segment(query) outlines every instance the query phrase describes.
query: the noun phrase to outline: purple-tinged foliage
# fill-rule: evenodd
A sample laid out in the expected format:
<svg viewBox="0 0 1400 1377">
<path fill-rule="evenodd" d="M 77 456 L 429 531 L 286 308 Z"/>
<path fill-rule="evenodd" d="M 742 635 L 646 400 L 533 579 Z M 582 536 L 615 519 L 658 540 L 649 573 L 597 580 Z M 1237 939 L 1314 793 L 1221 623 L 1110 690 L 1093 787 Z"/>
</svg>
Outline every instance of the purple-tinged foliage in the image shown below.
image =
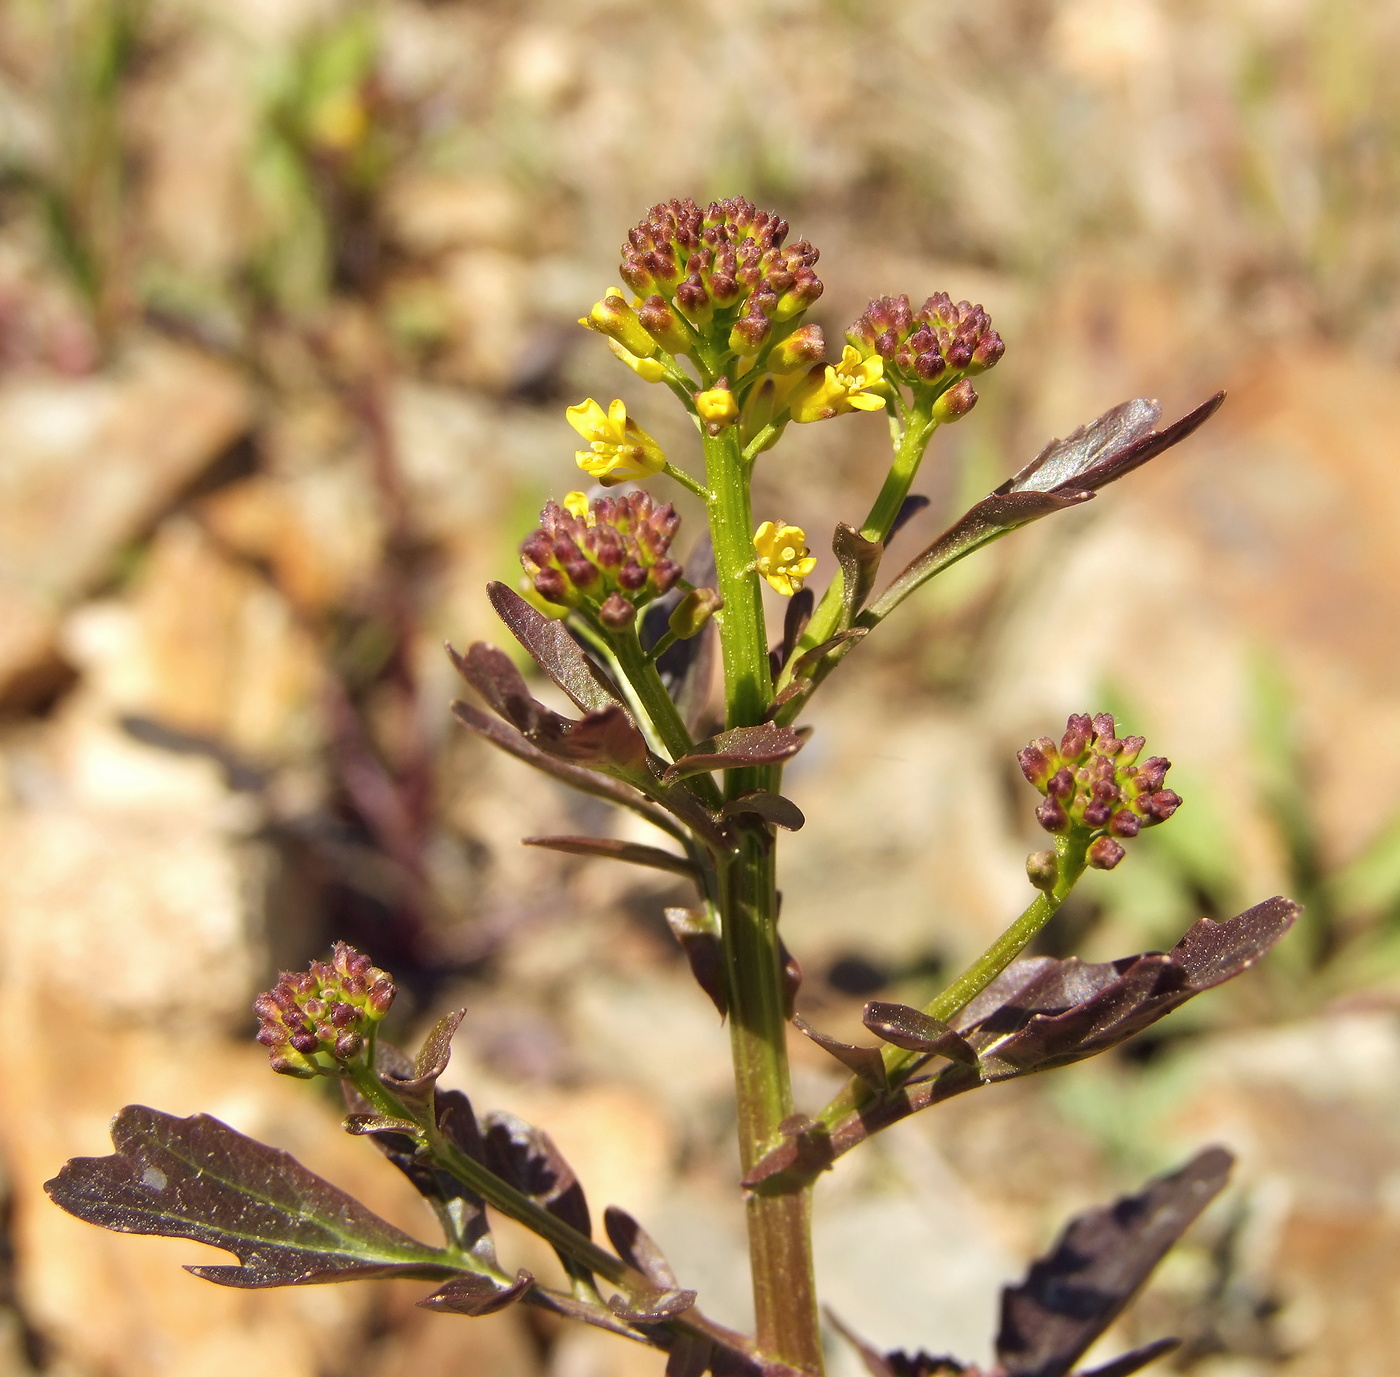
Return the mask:
<svg viewBox="0 0 1400 1377">
<path fill-rule="evenodd" d="M 756 726 L 733 728 L 699 743 L 667 769 L 663 777 L 666 782 L 673 782 L 694 775 L 716 770 L 782 763 L 795 755 L 805 743 L 806 731 L 760 723 Z"/>
<path fill-rule="evenodd" d="M 546 675 L 584 712 L 599 711 L 611 706 L 625 706 L 625 700 L 619 689 L 587 655 L 562 622 L 546 617 L 508 586 L 498 581 L 487 585 L 488 598 L 497 614 Z"/>
<path fill-rule="evenodd" d="M 1233 1161 L 1228 1153 L 1218 1147 L 1204 1150 L 1178 1171 L 1148 1183 L 1141 1192 L 1073 1218 L 1049 1253 L 1033 1263 L 1024 1282 L 1004 1289 L 995 1363 L 991 1371 L 925 1352 L 880 1352 L 831 1316 L 834 1326 L 858 1352 L 872 1377 L 1064 1377 L 1130 1301 L 1160 1260 L 1224 1186 Z M 1179 1340 L 1163 1339 L 1139 1348 L 1075 1377 L 1127 1377 L 1177 1346 Z"/>
<path fill-rule="evenodd" d="M 51 1199 L 70 1214 L 114 1231 L 186 1238 L 234 1253 L 242 1265 L 189 1266 L 194 1275 L 230 1287 L 262 1288 L 392 1276 L 442 1279 L 464 1270 L 446 1251 L 418 1242 L 280 1150 L 266 1146 L 203 1114 L 183 1119 L 133 1104 L 116 1115 L 111 1128 L 114 1156 L 73 1159 L 44 1187 Z"/>
<path fill-rule="evenodd" d="M 723 946 L 718 932 L 704 910 L 668 906 L 664 911 L 667 924 L 681 947 L 696 982 L 713 1003 L 723 1019 L 728 1011 Z"/>
<path fill-rule="evenodd" d="M 1233 1162 L 1230 1154 L 1219 1147 L 1204 1150 L 1178 1171 L 1150 1182 L 1141 1192 L 1076 1217 L 1067 1227 L 1052 1250 L 1032 1265 L 1025 1281 L 1004 1291 L 996 1353 L 1006 1377 L 1063 1377 L 1120 1313 L 1165 1254 L 1225 1185 Z M 1144 1363 L 1164 1350 L 1159 1344 L 1138 1352 Z M 1120 1373 L 1136 1370 L 1119 1366 Z"/>
<path fill-rule="evenodd" d="M 1299 906 L 1274 897 L 1221 924 L 1207 917 L 1199 920 L 1170 952 L 1143 954 L 1105 963 L 1085 963 L 1076 958 L 1031 957 L 1014 962 L 949 1022 L 979 1056 L 978 1069 L 956 1063 L 930 1076 L 922 1073 L 827 1128 L 793 1135 L 766 1154 L 744 1178 L 751 1187 L 781 1175 L 809 1178 L 876 1132 L 923 1109 L 980 1086 L 1063 1066 L 1104 1052 L 1146 1028 L 1189 999 L 1250 969 L 1293 924 Z"/>
</svg>

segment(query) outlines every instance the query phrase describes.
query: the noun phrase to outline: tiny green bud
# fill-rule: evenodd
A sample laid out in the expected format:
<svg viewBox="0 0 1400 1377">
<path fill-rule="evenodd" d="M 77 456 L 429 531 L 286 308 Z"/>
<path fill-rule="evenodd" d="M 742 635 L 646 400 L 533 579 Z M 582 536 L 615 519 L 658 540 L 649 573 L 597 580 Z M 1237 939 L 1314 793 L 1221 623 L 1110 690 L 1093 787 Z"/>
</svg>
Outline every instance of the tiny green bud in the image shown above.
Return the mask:
<svg viewBox="0 0 1400 1377">
<path fill-rule="evenodd" d="M 723 600 L 715 588 L 696 588 L 687 593 L 673 611 L 668 621 L 669 630 L 680 640 L 689 639 L 699 633 L 712 617 L 723 605 Z"/>
<path fill-rule="evenodd" d="M 1030 854 L 1027 858 L 1026 865 L 1028 878 L 1033 887 L 1043 892 L 1049 893 L 1053 890 L 1058 878 L 1058 863 L 1056 853 L 1052 850 L 1044 850 Z"/>
</svg>

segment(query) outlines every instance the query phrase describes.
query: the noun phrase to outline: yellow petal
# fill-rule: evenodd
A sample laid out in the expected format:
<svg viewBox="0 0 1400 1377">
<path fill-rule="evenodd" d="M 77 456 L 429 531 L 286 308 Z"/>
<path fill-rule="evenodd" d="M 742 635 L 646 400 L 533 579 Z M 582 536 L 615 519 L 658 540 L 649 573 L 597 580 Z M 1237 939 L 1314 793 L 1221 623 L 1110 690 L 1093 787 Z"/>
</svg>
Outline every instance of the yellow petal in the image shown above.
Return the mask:
<svg viewBox="0 0 1400 1377">
<path fill-rule="evenodd" d="M 591 397 L 583 402 L 567 408 L 566 415 L 570 425 L 586 440 L 595 440 L 603 438 L 607 418 L 600 405 Z"/>
</svg>

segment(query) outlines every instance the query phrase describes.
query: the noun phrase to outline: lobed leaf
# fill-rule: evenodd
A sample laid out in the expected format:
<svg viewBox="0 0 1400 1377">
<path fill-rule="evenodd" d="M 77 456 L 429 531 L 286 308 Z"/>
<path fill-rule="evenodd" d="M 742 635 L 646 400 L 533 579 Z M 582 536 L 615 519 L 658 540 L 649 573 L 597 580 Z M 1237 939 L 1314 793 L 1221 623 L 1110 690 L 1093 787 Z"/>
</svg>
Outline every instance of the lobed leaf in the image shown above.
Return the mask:
<svg viewBox="0 0 1400 1377">
<path fill-rule="evenodd" d="M 196 1276 L 231 1287 L 260 1288 L 393 1276 L 443 1279 L 465 1271 L 450 1254 L 415 1240 L 283 1152 L 247 1137 L 204 1113 L 183 1119 L 135 1104 L 119 1111 L 110 1129 L 116 1153 L 108 1157 L 71 1159 L 44 1187 L 52 1200 L 70 1214 L 113 1231 L 187 1238 L 235 1253 L 241 1265 L 188 1266 Z"/>
<path fill-rule="evenodd" d="M 496 1313 L 521 1299 L 530 1289 L 534 1282 L 533 1276 L 526 1270 L 520 1268 L 514 1282 L 504 1285 L 490 1277 L 478 1274 L 465 1274 L 451 1279 L 429 1296 L 417 1302 L 418 1307 L 443 1313 L 463 1314 L 472 1317 L 480 1317 Z"/>
<path fill-rule="evenodd" d="M 982 1085 L 1063 1066 L 1103 1052 L 1157 1021 L 1185 1001 L 1249 969 L 1290 928 L 1300 909 L 1292 902 L 1276 896 L 1221 924 L 1207 917 L 1198 921 L 1169 953 L 1148 953 L 1101 964 L 1036 956 L 1014 962 L 949 1022 L 979 1056 L 978 1068 L 956 1062 L 930 1077 L 911 1080 L 824 1130 L 788 1137 L 763 1157 L 744 1178 L 750 1187 L 789 1171 L 811 1176 L 875 1132 L 925 1108 Z"/>
<path fill-rule="evenodd" d="M 940 1055 L 976 1068 L 979 1060 L 977 1052 L 963 1037 L 947 1024 L 917 1009 L 902 1004 L 871 1001 L 865 1005 L 862 1021 L 866 1028 L 884 1041 L 905 1050 Z"/>
<path fill-rule="evenodd" d="M 788 760 L 805 745 L 805 734 L 795 729 L 765 723 L 754 726 L 733 728 L 699 743 L 667 769 L 662 777 L 665 782 L 672 783 L 690 776 L 715 770 L 774 764 Z"/>
<path fill-rule="evenodd" d="M 1203 1150 L 1180 1170 L 1152 1181 L 1140 1192 L 1074 1218 L 1049 1253 L 1033 1263 L 1024 1282 L 1004 1290 L 996 1353 L 1007 1377 L 1063 1377 L 1119 1314 L 1165 1254 L 1225 1185 L 1234 1159 L 1219 1147 Z M 1158 1343 L 1109 1365 L 1110 1373 L 1131 1373 L 1164 1350 Z M 1127 1359 L 1141 1358 L 1135 1366 L 1122 1366 Z"/>
<path fill-rule="evenodd" d="M 504 751 L 577 790 L 627 807 L 667 833 L 684 841 L 684 834 L 664 811 L 650 802 L 631 785 L 545 753 L 514 727 L 490 717 L 473 706 L 456 700 L 450 709 L 460 723 Z"/>
<path fill-rule="evenodd" d="M 805 824 L 805 816 L 794 802 L 783 796 L 760 790 L 752 790 L 728 801 L 721 808 L 720 817 L 757 816 L 770 823 L 790 831 L 800 830 Z"/>
<path fill-rule="evenodd" d="M 669 907 L 664 910 L 667 923 L 680 945 L 697 983 L 714 1004 L 723 1020 L 728 1011 L 727 990 L 725 978 L 725 961 L 721 939 L 703 910 Z"/>
<path fill-rule="evenodd" d="M 888 1075 L 881 1050 L 850 1044 L 817 1030 L 799 1015 L 793 1015 L 791 1021 L 798 1030 L 840 1062 L 871 1089 L 882 1095 L 889 1087 Z"/>
<path fill-rule="evenodd" d="M 1071 490 L 1095 491 L 1120 478 L 1189 436 L 1216 412 L 1226 397 L 1223 390 L 1160 432 L 1153 429 L 1162 412 L 1159 402 L 1138 397 L 1120 404 L 1089 423 L 1076 429 L 1065 440 L 1051 440 L 1034 460 L 996 490 L 998 494 L 1031 491 L 1046 493 Z"/>
<path fill-rule="evenodd" d="M 486 1165 L 498 1176 L 587 1238 L 591 1236 L 591 1220 L 584 1192 L 573 1171 L 545 1132 L 506 1112 L 496 1110 L 484 1119 L 483 1154 Z"/>
<path fill-rule="evenodd" d="M 584 712 L 600 711 L 610 706 L 625 706 L 625 699 L 617 688 L 570 634 L 564 621 L 546 617 L 508 586 L 499 581 L 487 584 L 488 597 L 499 617 L 549 678 Z"/>
</svg>

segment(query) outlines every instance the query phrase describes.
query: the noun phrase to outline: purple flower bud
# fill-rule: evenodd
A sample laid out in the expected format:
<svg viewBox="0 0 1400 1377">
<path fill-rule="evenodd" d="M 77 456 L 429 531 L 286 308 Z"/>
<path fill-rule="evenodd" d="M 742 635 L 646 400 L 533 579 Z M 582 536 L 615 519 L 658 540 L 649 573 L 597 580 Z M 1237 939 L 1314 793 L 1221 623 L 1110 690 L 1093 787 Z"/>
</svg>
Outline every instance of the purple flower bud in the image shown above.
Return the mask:
<svg viewBox="0 0 1400 1377">
<path fill-rule="evenodd" d="M 356 1032 L 352 1030 L 345 1030 L 335 1040 L 335 1054 L 338 1059 L 349 1060 L 357 1054 L 363 1046 L 363 1038 Z"/>
<path fill-rule="evenodd" d="M 1129 839 L 1137 835 L 1141 825 L 1138 816 L 1126 808 L 1115 812 L 1110 821 L 1109 827 L 1114 836 Z"/>
<path fill-rule="evenodd" d="M 1046 798 L 1035 810 L 1036 819 L 1044 829 L 1053 833 L 1061 833 L 1069 826 L 1069 819 L 1064 807 L 1053 798 Z"/>
<path fill-rule="evenodd" d="M 636 616 L 636 606 L 619 593 L 614 592 L 602 603 L 598 611 L 599 619 L 610 629 L 620 631 L 632 625 Z"/>
<path fill-rule="evenodd" d="M 1088 864 L 1093 868 L 1106 871 L 1114 869 L 1126 854 L 1124 847 L 1112 838 L 1107 836 L 1101 836 L 1090 844 L 1087 854 Z"/>
<path fill-rule="evenodd" d="M 1060 746 L 1061 754 L 1065 759 L 1078 762 L 1087 750 L 1092 733 L 1092 723 L 1087 715 L 1078 714 L 1069 716 L 1065 733 L 1062 738 Z"/>
<path fill-rule="evenodd" d="M 1051 772 L 1051 764 L 1044 752 L 1035 744 L 1027 746 L 1017 753 L 1017 760 L 1027 781 L 1044 792 Z"/>
<path fill-rule="evenodd" d="M 533 580 L 533 586 L 543 599 L 560 606 L 567 606 L 570 594 L 568 581 L 562 572 L 551 568 L 547 568 L 540 571 Z"/>
<path fill-rule="evenodd" d="M 1069 767 L 1061 765 L 1046 783 L 1047 792 L 1053 797 L 1063 802 L 1071 797 L 1075 791 L 1075 778 Z"/>
</svg>

